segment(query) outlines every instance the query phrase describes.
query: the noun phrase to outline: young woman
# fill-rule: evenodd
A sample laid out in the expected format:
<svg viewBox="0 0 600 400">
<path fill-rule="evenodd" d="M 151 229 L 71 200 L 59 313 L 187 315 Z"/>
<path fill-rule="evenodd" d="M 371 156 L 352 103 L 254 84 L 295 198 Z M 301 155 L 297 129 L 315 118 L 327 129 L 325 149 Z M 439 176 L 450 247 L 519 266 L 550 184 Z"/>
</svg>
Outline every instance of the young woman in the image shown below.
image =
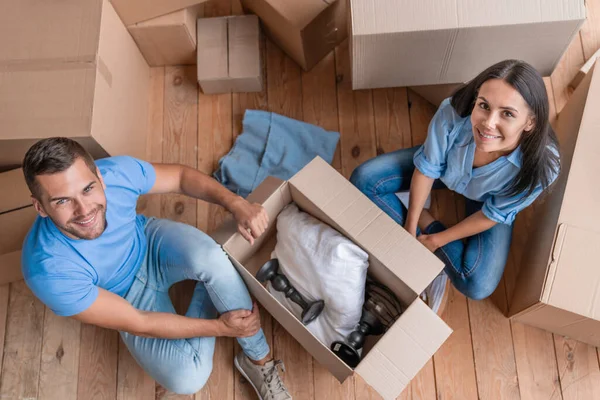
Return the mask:
<svg viewBox="0 0 600 400">
<path fill-rule="evenodd" d="M 445 269 L 426 290 L 427 300 L 434 311 L 441 313 L 447 292 L 448 278 L 456 288 L 466 296 L 473 299 L 483 299 L 492 294 L 502 277 L 510 246 L 513 222 L 517 213 L 532 203 L 556 178 L 560 169 L 558 141 L 548 121 L 549 107 L 545 85 L 539 73 L 527 63 L 515 60 L 506 60 L 490 67 L 441 103 L 429 126 L 427 139 L 423 145 L 382 155 L 363 163 L 353 173 L 350 179 L 352 183 L 445 263 Z M 445 227 L 431 216 L 424 206 L 432 188 L 445 187 L 466 197 L 466 218 L 450 228 Z M 395 193 L 410 190 L 408 208 L 404 206 Z"/>
</svg>

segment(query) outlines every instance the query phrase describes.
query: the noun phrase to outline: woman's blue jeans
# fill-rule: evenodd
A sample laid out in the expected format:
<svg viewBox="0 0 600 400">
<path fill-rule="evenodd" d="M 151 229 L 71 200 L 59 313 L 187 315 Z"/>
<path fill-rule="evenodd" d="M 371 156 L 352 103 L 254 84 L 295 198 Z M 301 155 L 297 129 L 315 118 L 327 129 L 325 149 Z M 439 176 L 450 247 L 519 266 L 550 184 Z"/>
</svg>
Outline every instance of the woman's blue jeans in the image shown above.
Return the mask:
<svg viewBox="0 0 600 400">
<path fill-rule="evenodd" d="M 486 298 L 494 292 L 502 277 L 509 251 L 512 234 L 512 225 L 497 224 L 491 228 L 464 240 L 457 240 L 449 243 L 435 251 L 435 255 L 445 263 L 445 271 L 456 288 L 467 297 L 478 300 Z M 404 225 L 407 210 L 394 193 L 409 190 L 414 168 L 413 157 L 419 146 L 381 155 L 365 162 L 354 170 L 350 179 L 353 184 L 399 224 Z M 481 210 L 482 203 L 466 199 L 466 212 L 467 216 Z M 429 234 L 437 233 L 446 229 L 439 221 L 434 221 L 422 233 Z M 434 189 L 444 188 L 442 181 L 436 180 L 433 185 Z"/>
<path fill-rule="evenodd" d="M 146 257 L 137 273 L 136 278 L 124 298 L 136 308 L 144 311 L 176 313 L 169 295 L 169 289 L 174 283 L 189 279 L 198 281 L 195 288 L 186 316 L 191 318 L 214 319 L 218 313 L 241 309 L 252 310 L 252 300 L 242 279 L 220 246 L 206 234 L 192 226 L 164 219 L 148 218 L 145 228 L 148 246 Z M 121 337 L 134 358 L 145 371 L 166 389 L 179 394 L 194 394 L 202 388 L 211 374 L 215 341 L 215 337 L 197 337 L 185 339 L 163 339 L 138 336 L 121 331 Z M 250 359 L 259 360 L 269 355 L 269 347 L 262 330 L 252 336 L 238 339 L 241 348 Z"/>
</svg>

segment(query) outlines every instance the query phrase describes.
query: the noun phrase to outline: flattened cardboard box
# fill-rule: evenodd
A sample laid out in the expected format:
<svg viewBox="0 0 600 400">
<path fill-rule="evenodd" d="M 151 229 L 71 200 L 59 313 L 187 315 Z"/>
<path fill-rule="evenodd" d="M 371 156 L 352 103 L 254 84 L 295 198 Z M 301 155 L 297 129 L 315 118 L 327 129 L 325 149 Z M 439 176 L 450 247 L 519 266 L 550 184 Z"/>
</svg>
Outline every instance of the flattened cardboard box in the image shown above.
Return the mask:
<svg viewBox="0 0 600 400">
<path fill-rule="evenodd" d="M 544 76 L 550 75 L 563 54 L 585 20 L 585 0 L 446 0 L 351 0 L 351 20 L 350 47 L 353 89 L 425 85 L 462 82 L 468 81 L 494 63 L 507 59 L 521 59 L 530 63 Z"/>
<path fill-rule="evenodd" d="M 595 184 L 600 167 L 598 152 L 600 140 L 600 72 L 597 65 L 584 78 L 558 117 L 556 131 L 561 145 L 562 171 L 552 191 L 538 209 L 532 224 L 535 230 L 531 235 L 520 265 L 520 270 L 509 314 L 513 319 L 596 346 L 600 346 L 600 267 L 595 252 L 600 246 L 600 186 Z"/>
<path fill-rule="evenodd" d="M 303 0 L 299 1 L 285 0 L 242 0 L 243 7 L 259 16 L 266 32 L 270 38 L 306 71 L 310 70 L 314 66 L 347 37 L 347 7 L 348 0 Z"/>
<path fill-rule="evenodd" d="M 30 197 L 30 192 L 27 186 L 21 169 L 16 169 L 11 171 L 0 173 L 0 285 L 22 279 L 21 266 L 21 249 L 23 241 L 37 215 L 32 205 Z"/>
<path fill-rule="evenodd" d="M 395 399 L 450 335 L 451 330 L 418 296 L 443 268 L 444 264 L 323 160 L 317 157 L 287 182 L 271 177 L 266 179 L 249 197 L 249 201 L 261 203 L 268 213 L 270 220 L 267 232 L 251 246 L 237 231 L 235 221 L 228 219 L 213 236 L 217 242 L 221 243 L 252 294 L 279 323 L 319 362 L 324 366 L 341 382 L 354 373 L 358 374 L 385 399 Z M 276 242 L 276 218 L 280 211 L 293 200 L 301 209 L 333 227 L 364 249 L 369 255 L 369 275 L 388 286 L 400 299 L 406 310 L 383 336 L 376 338 L 369 336 L 363 352 L 363 359 L 354 370 L 349 367 L 307 330 L 305 326 L 274 298 L 254 277 L 259 268 L 269 259 Z"/>
<path fill-rule="evenodd" d="M 149 68 L 130 35 L 119 19 L 108 0 L 43 2 L 0 0 L 0 93 L 0 168 L 20 166 L 27 149 L 39 139 L 55 136 L 65 136 L 80 141 L 96 158 L 108 155 L 127 154 L 139 157 L 145 156 L 149 89 Z"/>
<path fill-rule="evenodd" d="M 180 10 L 145 21 L 130 25 L 127 28 L 136 42 L 141 52 L 150 66 L 181 65 L 196 64 L 196 20 L 203 15 L 204 3 L 196 6 Z"/>
</svg>

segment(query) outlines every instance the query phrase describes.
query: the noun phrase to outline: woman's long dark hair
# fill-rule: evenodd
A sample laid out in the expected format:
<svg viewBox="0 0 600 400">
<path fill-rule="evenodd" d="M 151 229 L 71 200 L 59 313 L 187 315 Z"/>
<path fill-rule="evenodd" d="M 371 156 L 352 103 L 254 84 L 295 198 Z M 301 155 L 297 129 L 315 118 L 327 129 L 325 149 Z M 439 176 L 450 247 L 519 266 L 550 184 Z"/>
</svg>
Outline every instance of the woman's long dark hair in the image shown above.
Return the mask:
<svg viewBox="0 0 600 400">
<path fill-rule="evenodd" d="M 523 132 L 520 141 L 520 145 L 522 153 L 522 166 L 514 182 L 507 190 L 507 195 L 512 196 L 524 192 L 529 196 L 537 185 L 541 184 L 544 191 L 551 183 L 552 177 L 560 172 L 560 161 L 558 140 L 549 122 L 549 104 L 546 89 L 541 76 L 532 66 L 525 62 L 517 60 L 505 60 L 490 67 L 455 92 L 451 99 L 451 104 L 457 113 L 462 117 L 467 117 L 472 113 L 479 90 L 483 83 L 491 79 L 502 79 L 518 91 L 529 106 L 534 116 L 535 127 L 529 132 Z"/>
</svg>

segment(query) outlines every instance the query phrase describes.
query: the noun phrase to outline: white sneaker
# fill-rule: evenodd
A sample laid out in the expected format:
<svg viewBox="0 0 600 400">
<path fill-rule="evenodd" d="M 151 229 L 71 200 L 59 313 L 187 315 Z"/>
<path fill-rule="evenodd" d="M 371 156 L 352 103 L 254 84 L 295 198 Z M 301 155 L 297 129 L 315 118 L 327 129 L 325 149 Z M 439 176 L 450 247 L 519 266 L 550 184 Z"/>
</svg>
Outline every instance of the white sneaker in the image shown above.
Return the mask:
<svg viewBox="0 0 600 400">
<path fill-rule="evenodd" d="M 442 271 L 423 292 L 421 296 L 423 299 L 435 313 L 441 316 L 443 314 L 448 299 L 449 285 L 450 283 L 447 275 Z"/>
<path fill-rule="evenodd" d="M 406 192 L 400 192 L 396 193 L 396 195 L 403 205 L 408 209 L 409 207 L 409 191 L 404 191 Z M 429 195 L 426 200 L 424 207 L 425 209 L 429 209 L 431 206 L 431 196 Z"/>
<path fill-rule="evenodd" d="M 278 367 L 284 369 L 282 360 L 272 360 L 261 366 L 253 364 L 247 356 L 241 351 L 234 357 L 234 365 L 245 379 L 250 383 L 260 400 L 292 400 L 292 397 L 286 388 L 278 373 Z"/>
</svg>

